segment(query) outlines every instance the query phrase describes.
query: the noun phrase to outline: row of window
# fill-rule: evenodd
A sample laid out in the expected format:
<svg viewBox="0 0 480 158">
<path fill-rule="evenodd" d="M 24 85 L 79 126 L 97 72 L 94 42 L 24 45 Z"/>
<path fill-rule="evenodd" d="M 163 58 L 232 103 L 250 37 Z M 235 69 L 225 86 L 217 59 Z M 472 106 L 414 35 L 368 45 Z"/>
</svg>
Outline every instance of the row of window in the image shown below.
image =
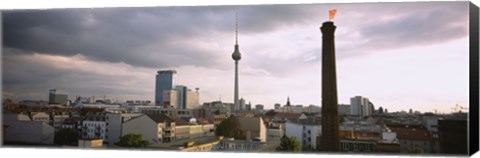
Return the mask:
<svg viewBox="0 0 480 158">
<path fill-rule="evenodd" d="M 100 127 L 98 126 L 103 127 L 106 125 L 102 124 L 94 124 L 86 123 L 88 124 L 84 124 L 84 127 L 86 125 L 88 127 Z M 108 124 L 108 123 L 107 122 L 107 124 Z"/>
</svg>

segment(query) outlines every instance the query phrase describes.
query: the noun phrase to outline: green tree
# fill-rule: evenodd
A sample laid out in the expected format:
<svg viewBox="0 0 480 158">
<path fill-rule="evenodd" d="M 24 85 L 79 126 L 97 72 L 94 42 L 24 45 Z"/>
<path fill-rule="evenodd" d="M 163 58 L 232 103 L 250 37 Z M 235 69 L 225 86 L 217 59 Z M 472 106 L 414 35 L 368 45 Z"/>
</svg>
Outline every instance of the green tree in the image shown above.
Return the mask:
<svg viewBox="0 0 480 158">
<path fill-rule="evenodd" d="M 74 129 L 67 128 L 65 129 L 61 129 L 57 132 L 55 133 L 54 140 L 54 144 L 61 145 L 71 145 L 76 146 L 78 145 L 78 141 L 79 137 L 78 132 Z"/>
<path fill-rule="evenodd" d="M 285 134 L 280 140 L 280 146 L 279 146 L 275 149 L 278 151 L 290 151 L 297 152 L 301 151 L 300 143 L 297 141 L 295 137 L 287 137 Z"/>
<path fill-rule="evenodd" d="M 271 117 L 275 116 L 276 112 L 274 110 L 270 110 L 266 112 L 265 115 Z"/>
<path fill-rule="evenodd" d="M 138 148 L 143 148 L 147 147 L 150 143 L 144 139 L 142 135 L 133 133 L 130 133 L 121 137 L 119 142 L 115 143 L 115 145 L 125 147 L 129 147 L 129 148 L 133 147 Z"/>
<path fill-rule="evenodd" d="M 412 147 L 411 150 L 410 148 L 408 152 L 411 153 L 424 153 L 424 150 L 421 148 L 417 146 Z"/>
<path fill-rule="evenodd" d="M 216 135 L 218 136 L 222 136 L 237 139 L 244 139 L 246 138 L 244 134 L 243 135 L 239 129 L 239 125 L 240 126 L 238 119 L 234 116 L 230 116 L 230 117 L 226 119 L 219 124 L 216 129 Z"/>
<path fill-rule="evenodd" d="M 379 107 L 378 112 L 381 114 L 385 113 L 384 112 L 383 108 L 381 107 Z"/>
</svg>

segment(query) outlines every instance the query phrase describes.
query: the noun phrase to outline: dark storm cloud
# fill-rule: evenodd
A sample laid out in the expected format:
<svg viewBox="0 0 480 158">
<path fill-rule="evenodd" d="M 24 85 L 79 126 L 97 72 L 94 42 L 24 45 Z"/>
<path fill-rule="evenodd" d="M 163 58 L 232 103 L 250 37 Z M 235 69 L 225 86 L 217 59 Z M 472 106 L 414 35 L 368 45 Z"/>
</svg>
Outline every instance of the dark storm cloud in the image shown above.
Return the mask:
<svg viewBox="0 0 480 158">
<path fill-rule="evenodd" d="M 4 46 L 33 52 L 67 56 L 82 54 L 91 59 L 112 62 L 123 62 L 133 65 L 153 68 L 186 65 L 204 66 L 208 67 L 219 64 L 209 59 L 215 58 L 217 55 L 195 45 L 195 41 L 190 39 L 201 39 L 207 37 L 211 37 L 213 32 L 230 32 L 233 37 L 235 11 L 239 11 L 241 21 L 249 25 L 241 25 L 241 29 L 246 33 L 256 33 L 264 31 L 273 31 L 276 27 L 300 21 L 303 12 L 295 10 L 294 6 L 246 6 L 243 11 L 237 7 L 174 7 L 152 8 L 120 8 L 98 9 L 75 9 L 20 11 L 8 11 L 4 13 Z M 175 42 L 181 44 L 171 44 Z"/>
<path fill-rule="evenodd" d="M 145 89 L 153 90 L 153 86 L 141 88 L 132 88 L 121 84 L 136 76 L 112 76 L 56 67 L 51 67 L 29 60 L 20 60 L 18 55 L 47 54 L 61 56 L 74 57 L 79 54 L 91 62 L 125 63 L 136 68 L 143 67 L 156 69 L 161 68 L 173 68 L 187 65 L 202 67 L 209 69 L 233 69 L 233 63 L 230 56 L 233 50 L 235 19 L 235 11 L 239 16 L 240 45 L 243 57 L 241 63 L 240 72 L 252 76 L 264 77 L 270 75 L 280 78 L 305 75 L 292 73 L 302 72 L 297 70 L 320 66 L 321 58 L 321 34 L 318 27 L 327 19 L 328 10 L 334 8 L 338 11 L 334 21 L 337 26 L 336 37 L 336 47 L 337 59 L 353 58 L 371 53 L 381 53 L 386 50 L 439 44 L 468 36 L 468 2 L 423 2 L 421 3 L 377 3 L 353 4 L 284 5 L 234 6 L 130 8 L 35 10 L 3 11 L 3 49 L 2 59 L 4 92 L 31 92 L 46 93 L 48 89 L 57 87 L 89 94 L 94 93 L 146 94 Z M 287 30 L 292 32 L 291 37 L 283 34 Z M 212 42 L 221 46 L 215 47 L 210 45 Z M 274 37 L 264 35 L 271 32 Z M 262 35 L 255 39 L 251 35 Z M 254 43 L 244 39 L 253 39 Z M 228 74 L 220 77 L 232 77 Z"/>
<path fill-rule="evenodd" d="M 2 73 L 2 90 L 4 94 L 10 94 L 12 98 L 17 100 L 26 99 L 45 99 L 49 89 L 56 88 L 65 90 L 71 95 L 101 95 L 106 94 L 110 95 L 114 94 L 143 96 L 152 90 L 147 87 L 153 83 L 136 82 L 135 73 L 125 73 L 125 70 L 118 70 L 114 75 L 105 73 L 105 70 L 94 66 L 86 70 L 87 65 L 80 67 L 74 67 L 67 65 L 73 61 L 61 61 L 66 59 L 50 56 L 29 55 L 26 52 L 22 55 L 10 55 L 2 61 L 3 68 Z M 82 59 L 76 58 L 79 60 L 83 60 L 84 64 L 92 64 Z M 131 83 L 129 86 L 126 86 L 126 82 Z M 51 64 L 56 61 L 59 64 Z"/>
</svg>

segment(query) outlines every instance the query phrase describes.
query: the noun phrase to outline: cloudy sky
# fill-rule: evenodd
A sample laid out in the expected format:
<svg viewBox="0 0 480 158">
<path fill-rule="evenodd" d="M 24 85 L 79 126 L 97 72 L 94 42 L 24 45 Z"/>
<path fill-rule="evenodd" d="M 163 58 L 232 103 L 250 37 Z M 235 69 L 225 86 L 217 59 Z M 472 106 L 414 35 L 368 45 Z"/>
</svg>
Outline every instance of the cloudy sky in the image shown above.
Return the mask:
<svg viewBox="0 0 480 158">
<path fill-rule="evenodd" d="M 321 35 L 319 28 L 328 18 L 328 10 L 336 7 L 337 11 L 334 21 L 337 28 L 335 35 L 339 103 L 349 103 L 349 98 L 358 95 L 368 97 L 377 107 L 381 106 L 391 111 L 412 109 L 422 111 L 450 112 L 455 103 L 468 107 L 469 74 L 468 69 L 468 2 L 419 2 L 415 3 L 389 3 L 282 5 L 222 6 L 117 8 L 29 10 L 2 11 L 3 35 L 2 62 L 2 97 L 16 100 L 29 99 L 48 99 L 48 89 L 55 88 L 67 91 L 72 99 L 75 95 L 88 96 L 104 96 L 121 101 L 133 99 L 154 99 L 155 74 L 157 70 L 177 69 L 177 83 L 192 88 L 200 87 L 200 102 L 206 102 L 220 99 L 226 102 L 233 102 L 234 63 L 231 57 L 235 40 L 235 12 L 239 14 L 239 43 L 242 56 L 239 67 L 240 75 L 240 96 L 254 104 L 263 104 L 269 109 L 276 103 L 284 104 L 288 95 L 293 104 L 321 105 Z"/>
</svg>

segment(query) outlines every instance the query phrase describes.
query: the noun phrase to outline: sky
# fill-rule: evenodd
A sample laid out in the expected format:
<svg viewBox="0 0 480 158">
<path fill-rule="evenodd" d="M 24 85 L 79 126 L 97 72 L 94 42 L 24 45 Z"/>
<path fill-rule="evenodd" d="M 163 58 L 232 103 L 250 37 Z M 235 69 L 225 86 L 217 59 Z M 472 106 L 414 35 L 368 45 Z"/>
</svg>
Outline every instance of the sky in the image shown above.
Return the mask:
<svg viewBox="0 0 480 158">
<path fill-rule="evenodd" d="M 239 65 L 240 96 L 253 104 L 262 104 L 271 109 L 275 103 L 285 104 L 288 96 L 292 104 L 321 105 L 321 34 L 319 28 L 328 18 L 328 10 L 335 8 L 337 12 L 334 22 L 337 27 L 335 34 L 338 95 L 339 103 L 349 103 L 349 98 L 359 95 L 369 98 L 377 109 L 380 105 L 390 111 L 409 110 L 449 112 L 457 104 L 468 107 L 469 94 L 468 31 L 468 2 L 417 2 L 411 3 L 308 4 L 289 5 L 210 6 L 182 7 L 103 8 L 87 9 L 13 10 L 2 12 L 3 45 L 2 52 L 2 97 L 16 100 L 31 99 L 48 99 L 48 90 L 54 88 L 68 91 L 71 100 L 75 95 L 87 96 L 104 96 L 120 101 L 141 99 L 154 100 L 155 75 L 157 70 L 175 69 L 178 73 L 176 83 L 187 86 L 192 89 L 200 88 L 200 102 L 208 102 L 220 99 L 225 102 L 233 102 L 234 62 L 231 57 L 235 41 L 235 14 L 238 14 L 240 51 L 242 55 Z"/>
</svg>

